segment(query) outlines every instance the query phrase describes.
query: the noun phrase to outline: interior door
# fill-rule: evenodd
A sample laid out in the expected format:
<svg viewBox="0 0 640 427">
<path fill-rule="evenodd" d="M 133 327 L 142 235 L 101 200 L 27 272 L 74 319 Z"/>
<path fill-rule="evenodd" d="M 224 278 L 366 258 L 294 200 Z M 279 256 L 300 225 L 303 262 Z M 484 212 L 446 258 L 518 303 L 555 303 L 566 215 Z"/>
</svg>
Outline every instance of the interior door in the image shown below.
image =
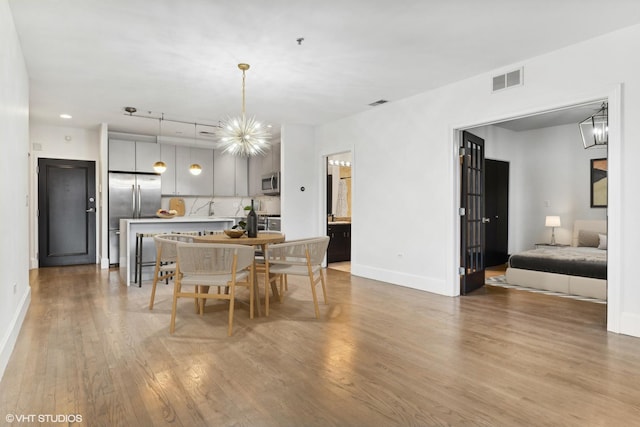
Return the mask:
<svg viewBox="0 0 640 427">
<path fill-rule="evenodd" d="M 461 171 L 461 195 L 460 199 L 461 251 L 460 291 L 463 296 L 483 286 L 485 282 L 485 225 L 488 219 L 484 217 L 485 202 L 484 195 L 484 162 L 484 140 L 464 130 L 460 147 Z"/>
<path fill-rule="evenodd" d="M 485 266 L 488 267 L 501 265 L 506 263 L 508 259 L 508 217 L 509 211 L 508 207 L 509 201 L 509 162 L 489 159 L 485 159 L 485 216 L 490 220 L 485 225 Z"/>
<path fill-rule="evenodd" d="M 95 179 L 95 162 L 41 158 L 38 162 L 38 191 L 39 261 L 40 267 L 96 263 L 96 210 Z"/>
</svg>

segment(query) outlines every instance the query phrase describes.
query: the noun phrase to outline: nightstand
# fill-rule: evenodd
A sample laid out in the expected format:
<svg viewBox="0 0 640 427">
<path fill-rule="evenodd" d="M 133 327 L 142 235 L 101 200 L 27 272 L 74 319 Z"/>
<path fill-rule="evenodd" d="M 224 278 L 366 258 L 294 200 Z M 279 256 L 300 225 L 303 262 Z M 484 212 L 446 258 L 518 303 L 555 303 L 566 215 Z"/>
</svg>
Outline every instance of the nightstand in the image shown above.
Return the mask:
<svg viewBox="0 0 640 427">
<path fill-rule="evenodd" d="M 563 244 L 557 244 L 553 245 L 549 243 L 535 243 L 535 248 L 545 247 L 546 248 L 561 248 L 568 247 L 571 245 Z"/>
</svg>

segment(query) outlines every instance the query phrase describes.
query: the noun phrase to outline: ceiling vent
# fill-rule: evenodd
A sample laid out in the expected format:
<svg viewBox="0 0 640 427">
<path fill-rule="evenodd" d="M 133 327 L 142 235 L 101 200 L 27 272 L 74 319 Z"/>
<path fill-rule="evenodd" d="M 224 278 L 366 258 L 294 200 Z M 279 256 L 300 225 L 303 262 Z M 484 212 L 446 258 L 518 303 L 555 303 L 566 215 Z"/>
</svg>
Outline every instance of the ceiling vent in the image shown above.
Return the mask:
<svg viewBox="0 0 640 427">
<path fill-rule="evenodd" d="M 523 68 L 518 69 L 499 75 L 492 77 L 492 92 L 495 92 L 512 87 L 519 86 L 523 85 Z"/>
<path fill-rule="evenodd" d="M 213 132 L 207 131 L 198 131 L 199 135 L 206 138 L 215 138 L 216 136 L 217 135 Z"/>
<path fill-rule="evenodd" d="M 390 101 L 387 100 L 381 99 L 367 105 L 372 106 L 376 106 L 384 104 Z"/>
</svg>

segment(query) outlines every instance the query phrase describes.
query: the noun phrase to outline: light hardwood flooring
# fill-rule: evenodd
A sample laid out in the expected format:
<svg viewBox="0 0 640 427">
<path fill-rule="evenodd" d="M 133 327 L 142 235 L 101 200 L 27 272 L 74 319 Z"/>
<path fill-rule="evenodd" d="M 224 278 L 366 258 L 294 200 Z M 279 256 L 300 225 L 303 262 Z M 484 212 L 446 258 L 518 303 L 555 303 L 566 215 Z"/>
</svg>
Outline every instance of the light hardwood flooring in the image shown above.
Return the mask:
<svg viewBox="0 0 640 427">
<path fill-rule="evenodd" d="M 180 302 L 175 335 L 168 334 L 172 285 L 160 287 L 153 312 L 148 310 L 149 282 L 141 288 L 121 286 L 115 270 L 100 270 L 93 266 L 37 269 L 31 272 L 32 302 L 0 387 L 0 421 L 8 414 L 82 414 L 82 426 L 576 426 L 640 426 L 640 339 L 605 332 L 606 306 L 490 287 L 464 297 L 452 298 L 356 277 L 336 270 L 327 269 L 329 302 L 321 307 L 321 319 L 315 319 L 308 283 L 292 277 L 283 304 L 273 303 L 270 316 L 249 320 L 247 306 L 238 304 L 233 337 L 226 337 L 227 311 L 222 304 L 210 303 L 203 317 L 194 314 L 193 301 Z"/>
</svg>

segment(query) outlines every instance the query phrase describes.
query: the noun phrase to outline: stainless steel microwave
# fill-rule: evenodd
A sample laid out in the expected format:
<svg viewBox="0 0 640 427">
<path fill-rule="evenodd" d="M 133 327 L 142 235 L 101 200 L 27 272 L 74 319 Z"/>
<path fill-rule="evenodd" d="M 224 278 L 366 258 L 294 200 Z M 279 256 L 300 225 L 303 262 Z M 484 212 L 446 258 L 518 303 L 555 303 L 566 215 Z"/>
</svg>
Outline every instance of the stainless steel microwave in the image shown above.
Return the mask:
<svg viewBox="0 0 640 427">
<path fill-rule="evenodd" d="M 263 175 L 261 181 L 261 188 L 262 194 L 267 195 L 280 195 L 280 172 L 274 172 L 267 174 Z"/>
</svg>

